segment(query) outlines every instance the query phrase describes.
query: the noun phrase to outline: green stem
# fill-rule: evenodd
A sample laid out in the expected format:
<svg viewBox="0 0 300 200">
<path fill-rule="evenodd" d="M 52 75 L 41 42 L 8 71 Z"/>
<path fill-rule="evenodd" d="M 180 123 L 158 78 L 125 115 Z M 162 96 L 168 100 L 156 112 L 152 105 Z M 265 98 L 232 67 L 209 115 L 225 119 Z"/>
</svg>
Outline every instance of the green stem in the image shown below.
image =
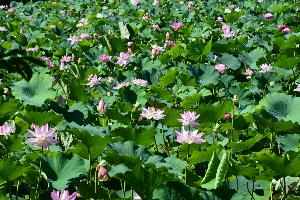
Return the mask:
<svg viewBox="0 0 300 200">
<path fill-rule="evenodd" d="M 284 193 L 283 200 L 286 196 L 286 184 L 285 175 L 283 178 L 283 195 Z"/>
<path fill-rule="evenodd" d="M 95 195 L 97 192 L 97 170 L 95 170 L 95 177 L 93 178 L 95 178 L 94 191 Z"/>
<path fill-rule="evenodd" d="M 92 180 L 92 173 L 91 170 L 92 172 L 91 167 L 92 167 L 91 162 L 91 154 L 89 150 L 88 149 L 89 155 L 89 183 L 91 188 Z"/>
<path fill-rule="evenodd" d="M 18 180 L 17 182 L 17 186 L 16 195 L 16 199 L 18 200 L 18 198 L 19 186 L 20 182 Z"/>
<path fill-rule="evenodd" d="M 41 167 L 42 163 L 43 149 L 43 145 L 42 147 L 41 156 L 39 164 L 39 173 L 37 187 L 37 192 L 36 197 L 37 195 L 37 199 L 39 199 L 40 187 L 39 188 L 41 177 L 41 170 L 42 172 Z"/>
</svg>

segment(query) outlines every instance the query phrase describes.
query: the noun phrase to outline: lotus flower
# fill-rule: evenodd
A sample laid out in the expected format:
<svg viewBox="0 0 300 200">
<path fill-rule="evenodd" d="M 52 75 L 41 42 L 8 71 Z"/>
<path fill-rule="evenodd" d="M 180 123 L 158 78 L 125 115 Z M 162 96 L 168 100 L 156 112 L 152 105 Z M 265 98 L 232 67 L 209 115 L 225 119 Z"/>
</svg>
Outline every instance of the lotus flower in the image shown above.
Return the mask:
<svg viewBox="0 0 300 200">
<path fill-rule="evenodd" d="M 104 54 L 100 56 L 99 55 L 99 60 L 102 62 L 109 62 L 110 60 L 110 59 L 109 55 Z"/>
<path fill-rule="evenodd" d="M 181 115 L 181 119 L 177 120 L 180 121 L 182 124 L 182 126 L 187 126 L 189 125 L 194 127 L 199 125 L 199 123 L 194 121 L 201 115 L 197 115 L 197 113 L 195 112 L 186 111 L 188 112 L 183 112 Z"/>
<path fill-rule="evenodd" d="M 282 33 L 286 34 L 291 32 L 291 29 L 289 28 L 284 28 L 283 30 L 282 28 Z"/>
<path fill-rule="evenodd" d="M 130 62 L 128 60 L 130 55 L 126 52 L 121 52 L 117 58 L 118 60 L 117 59 L 117 64 L 119 64 L 121 66 L 125 66 Z"/>
<path fill-rule="evenodd" d="M 199 133 L 198 135 L 198 130 L 190 131 L 186 131 L 183 126 L 182 129 L 179 133 L 179 131 L 176 131 L 177 140 L 176 141 L 182 144 L 190 144 L 194 143 L 199 144 L 203 143 L 206 141 L 201 137 L 205 134 L 203 133 Z"/>
<path fill-rule="evenodd" d="M 292 91 L 300 92 L 300 84 L 297 84 L 297 87 Z"/>
<path fill-rule="evenodd" d="M 157 110 L 153 107 L 148 107 L 147 109 L 145 108 L 142 109 L 141 117 L 143 118 L 150 119 L 159 120 L 164 118 L 166 116 L 162 113 L 165 111 L 159 109 Z"/>
<path fill-rule="evenodd" d="M 263 17 L 266 19 L 270 19 L 274 16 L 270 13 L 265 13 L 267 14 L 263 14 Z"/>
<path fill-rule="evenodd" d="M 7 137 L 16 131 L 14 122 L 10 123 L 8 122 L 7 121 L 4 125 L 0 126 L 0 135 L 2 135 L 6 137 L 7 138 L 9 138 Z"/>
<path fill-rule="evenodd" d="M 228 69 L 224 64 L 216 64 L 215 67 L 216 70 L 221 73 L 225 73 Z"/>
<path fill-rule="evenodd" d="M 259 71 L 262 73 L 270 72 L 272 70 L 272 66 L 265 63 L 265 64 L 260 65 L 261 70 Z"/>
<path fill-rule="evenodd" d="M 104 101 L 104 100 L 101 99 L 98 104 L 97 109 L 100 113 L 104 113 L 107 109 L 108 106 L 107 105 Z"/>
<path fill-rule="evenodd" d="M 249 79 L 252 77 L 253 73 L 254 73 L 252 69 L 249 68 L 248 67 L 244 73 L 244 74 L 248 80 Z"/>
<path fill-rule="evenodd" d="M 183 25 L 179 22 L 174 22 L 171 27 L 172 27 L 173 30 L 177 31 L 182 28 Z"/>
<path fill-rule="evenodd" d="M 106 181 L 108 178 L 108 173 L 105 167 L 104 167 L 100 164 L 97 165 L 98 175 L 98 179 L 101 181 Z"/>
<path fill-rule="evenodd" d="M 99 85 L 101 80 L 101 77 L 96 77 L 98 76 L 93 74 L 88 77 L 89 83 L 86 84 L 90 87 L 90 88 L 94 86 Z"/>
<path fill-rule="evenodd" d="M 90 37 L 91 36 L 87 33 L 82 33 L 80 36 L 81 39 L 89 39 Z"/>
<path fill-rule="evenodd" d="M 232 118 L 232 117 L 231 113 L 227 113 L 225 114 L 224 115 L 224 119 L 227 120 Z"/>
<path fill-rule="evenodd" d="M 132 83 L 136 85 L 142 86 L 143 87 L 147 87 L 148 83 L 147 81 L 142 79 L 138 79 L 134 78 L 133 80 L 132 78 Z"/>
<path fill-rule="evenodd" d="M 46 124 L 42 126 L 40 126 L 32 124 L 32 129 L 33 127 L 34 131 L 30 130 L 27 131 L 34 137 L 32 138 L 27 139 L 27 142 L 32 143 L 32 144 L 37 146 L 41 146 L 44 148 L 49 148 L 47 147 L 51 144 L 56 144 L 59 142 L 53 138 L 56 130 L 55 128 L 52 128 L 49 130 L 48 124 Z"/>
<path fill-rule="evenodd" d="M 51 196 L 52 200 L 75 200 L 78 194 L 77 192 L 72 193 L 72 195 L 69 195 L 69 191 L 67 190 L 65 190 L 61 192 L 61 195 L 59 191 L 53 191 L 51 192 Z"/>
<path fill-rule="evenodd" d="M 111 89 L 117 89 L 115 90 L 120 89 L 124 87 L 128 87 L 129 85 L 129 83 L 127 82 L 123 82 L 121 83 L 117 83 L 117 85 Z"/>
</svg>

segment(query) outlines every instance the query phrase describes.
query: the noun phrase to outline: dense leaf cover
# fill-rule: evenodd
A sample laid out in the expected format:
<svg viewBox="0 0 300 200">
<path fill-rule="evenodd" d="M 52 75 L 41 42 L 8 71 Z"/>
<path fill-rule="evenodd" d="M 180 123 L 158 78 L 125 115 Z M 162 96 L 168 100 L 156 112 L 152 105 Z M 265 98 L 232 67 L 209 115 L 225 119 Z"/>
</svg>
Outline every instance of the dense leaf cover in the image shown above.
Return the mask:
<svg viewBox="0 0 300 200">
<path fill-rule="evenodd" d="M 236 200 L 300 199 L 300 78 L 300 17 L 299 13 L 300 3 L 296 1 L 247 0 L 243 1 L 214 0 L 200 1 L 156 0 L 108 0 L 57 0 L 59 1 L 15 2 L 0 7 L 0 172 L 0 199 L 135 199 L 152 200 L 231 199 Z"/>
</svg>

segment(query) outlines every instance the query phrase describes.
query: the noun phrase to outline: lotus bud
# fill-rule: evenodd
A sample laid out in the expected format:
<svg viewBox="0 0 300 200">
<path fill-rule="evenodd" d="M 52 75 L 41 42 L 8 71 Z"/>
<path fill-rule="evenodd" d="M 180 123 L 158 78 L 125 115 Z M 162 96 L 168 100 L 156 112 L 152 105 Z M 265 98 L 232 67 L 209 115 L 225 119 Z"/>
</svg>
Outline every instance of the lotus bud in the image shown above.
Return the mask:
<svg viewBox="0 0 300 200">
<path fill-rule="evenodd" d="M 224 115 L 224 119 L 227 120 L 231 119 L 232 117 L 231 113 L 227 113 L 225 114 Z"/>
<path fill-rule="evenodd" d="M 97 109 L 100 113 L 104 113 L 107 109 L 107 105 L 104 101 L 104 100 L 101 99 L 98 104 Z"/>
<path fill-rule="evenodd" d="M 101 181 L 106 181 L 108 178 L 108 173 L 106 168 L 101 165 L 101 161 L 97 166 L 96 168 L 98 171 L 98 179 Z"/>
</svg>

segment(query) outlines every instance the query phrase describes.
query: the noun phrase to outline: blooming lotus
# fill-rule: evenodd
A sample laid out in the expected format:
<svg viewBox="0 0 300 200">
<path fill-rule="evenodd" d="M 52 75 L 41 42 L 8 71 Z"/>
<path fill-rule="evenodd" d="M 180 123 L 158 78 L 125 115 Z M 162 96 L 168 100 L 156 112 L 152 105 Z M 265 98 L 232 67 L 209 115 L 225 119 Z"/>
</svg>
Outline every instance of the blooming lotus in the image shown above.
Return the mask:
<svg viewBox="0 0 300 200">
<path fill-rule="evenodd" d="M 6 137 L 7 138 L 9 138 L 7 137 L 16 131 L 14 122 L 10 123 L 11 122 L 6 122 L 4 125 L 0 126 L 0 135 L 2 135 Z"/>
<path fill-rule="evenodd" d="M 216 64 L 215 67 L 216 70 L 221 73 L 225 73 L 228 69 L 224 64 Z"/>
<path fill-rule="evenodd" d="M 249 68 L 248 67 L 244 73 L 244 74 L 248 80 L 249 79 L 252 77 L 253 73 L 254 73 L 252 69 Z"/>
<path fill-rule="evenodd" d="M 173 30 L 177 31 L 182 28 L 183 25 L 179 22 L 174 22 L 171 27 L 172 27 Z"/>
<path fill-rule="evenodd" d="M 178 122 L 179 120 L 182 124 L 182 126 L 187 126 L 189 125 L 194 127 L 199 125 L 199 123 L 194 121 L 201 115 L 197 115 L 197 113 L 196 112 L 192 112 L 189 111 L 181 113 L 181 119 L 178 119 Z"/>
<path fill-rule="evenodd" d="M 158 109 L 157 110 L 153 107 L 148 107 L 147 109 L 145 108 L 142 109 L 141 117 L 143 118 L 150 119 L 159 120 L 164 118 L 166 116 L 162 113 L 165 111 Z"/>
<path fill-rule="evenodd" d="M 77 192 L 72 193 L 72 195 L 70 195 L 68 190 L 65 190 L 60 193 L 59 191 L 53 191 L 51 192 L 51 196 L 52 200 L 75 200 L 78 194 Z"/>
<path fill-rule="evenodd" d="M 270 19 L 274 16 L 270 13 L 265 13 L 267 14 L 263 14 L 263 17 L 266 19 Z"/>
<path fill-rule="evenodd" d="M 47 147 L 51 144 L 56 144 L 59 142 L 53 138 L 56 130 L 55 128 L 51 128 L 49 131 L 49 127 L 48 124 L 46 124 L 42 126 L 34 125 L 33 123 L 32 128 L 35 130 L 28 130 L 28 132 L 34 137 L 32 138 L 27 139 L 27 142 L 31 143 L 36 146 L 41 146 L 44 148 L 49 148 Z"/>
<path fill-rule="evenodd" d="M 142 79 L 138 79 L 134 78 L 133 80 L 132 78 L 132 83 L 136 85 L 142 86 L 143 87 L 147 87 L 148 83 L 147 81 Z"/>
<path fill-rule="evenodd" d="M 61 61 L 61 62 L 65 62 L 68 63 L 72 61 L 72 56 L 70 56 L 64 55 L 66 56 L 62 56 Z"/>
<path fill-rule="evenodd" d="M 74 35 L 75 36 L 71 36 L 66 40 L 70 41 L 70 44 L 73 45 L 77 42 L 78 42 L 78 37 Z"/>
<path fill-rule="evenodd" d="M 229 25 L 224 24 L 221 29 L 223 33 L 222 37 L 223 36 L 225 38 L 229 38 L 235 36 L 235 32 L 231 31 L 231 29 Z"/>
<path fill-rule="evenodd" d="M 102 62 L 109 62 L 110 61 L 110 57 L 108 55 L 104 54 L 99 56 L 99 60 Z"/>
<path fill-rule="evenodd" d="M 101 80 L 101 77 L 96 77 L 98 76 L 93 74 L 88 77 L 89 83 L 86 84 L 90 87 L 90 88 L 94 86 L 99 85 Z"/>
<path fill-rule="evenodd" d="M 117 85 L 111 89 L 120 89 L 124 87 L 128 87 L 129 85 L 129 83 L 127 82 L 123 82 L 121 83 L 117 83 Z"/>
<path fill-rule="evenodd" d="M 291 29 L 289 28 L 284 28 L 283 30 L 282 28 L 282 33 L 286 34 L 291 32 Z"/>
<path fill-rule="evenodd" d="M 262 73 L 270 72 L 272 70 L 272 66 L 265 63 L 265 64 L 260 65 L 261 70 L 259 71 Z"/>
<path fill-rule="evenodd" d="M 296 87 L 293 91 L 300 92 L 300 84 L 296 84 L 298 85 Z"/>
<path fill-rule="evenodd" d="M 117 58 L 118 60 L 117 59 L 117 64 L 119 64 L 121 66 L 125 66 L 130 62 L 128 60 L 130 55 L 126 52 L 121 52 Z"/>
<path fill-rule="evenodd" d="M 90 37 L 91 36 L 87 33 L 82 33 L 80 36 L 81 39 L 89 39 Z"/>
<path fill-rule="evenodd" d="M 186 131 L 183 126 L 182 129 L 179 133 L 179 131 L 176 131 L 176 135 L 177 137 L 176 141 L 182 144 L 193 144 L 191 143 L 201 144 L 205 142 L 207 142 L 201 137 L 205 134 L 203 133 L 198 133 L 198 130 L 190 131 L 188 130 Z"/>
</svg>

